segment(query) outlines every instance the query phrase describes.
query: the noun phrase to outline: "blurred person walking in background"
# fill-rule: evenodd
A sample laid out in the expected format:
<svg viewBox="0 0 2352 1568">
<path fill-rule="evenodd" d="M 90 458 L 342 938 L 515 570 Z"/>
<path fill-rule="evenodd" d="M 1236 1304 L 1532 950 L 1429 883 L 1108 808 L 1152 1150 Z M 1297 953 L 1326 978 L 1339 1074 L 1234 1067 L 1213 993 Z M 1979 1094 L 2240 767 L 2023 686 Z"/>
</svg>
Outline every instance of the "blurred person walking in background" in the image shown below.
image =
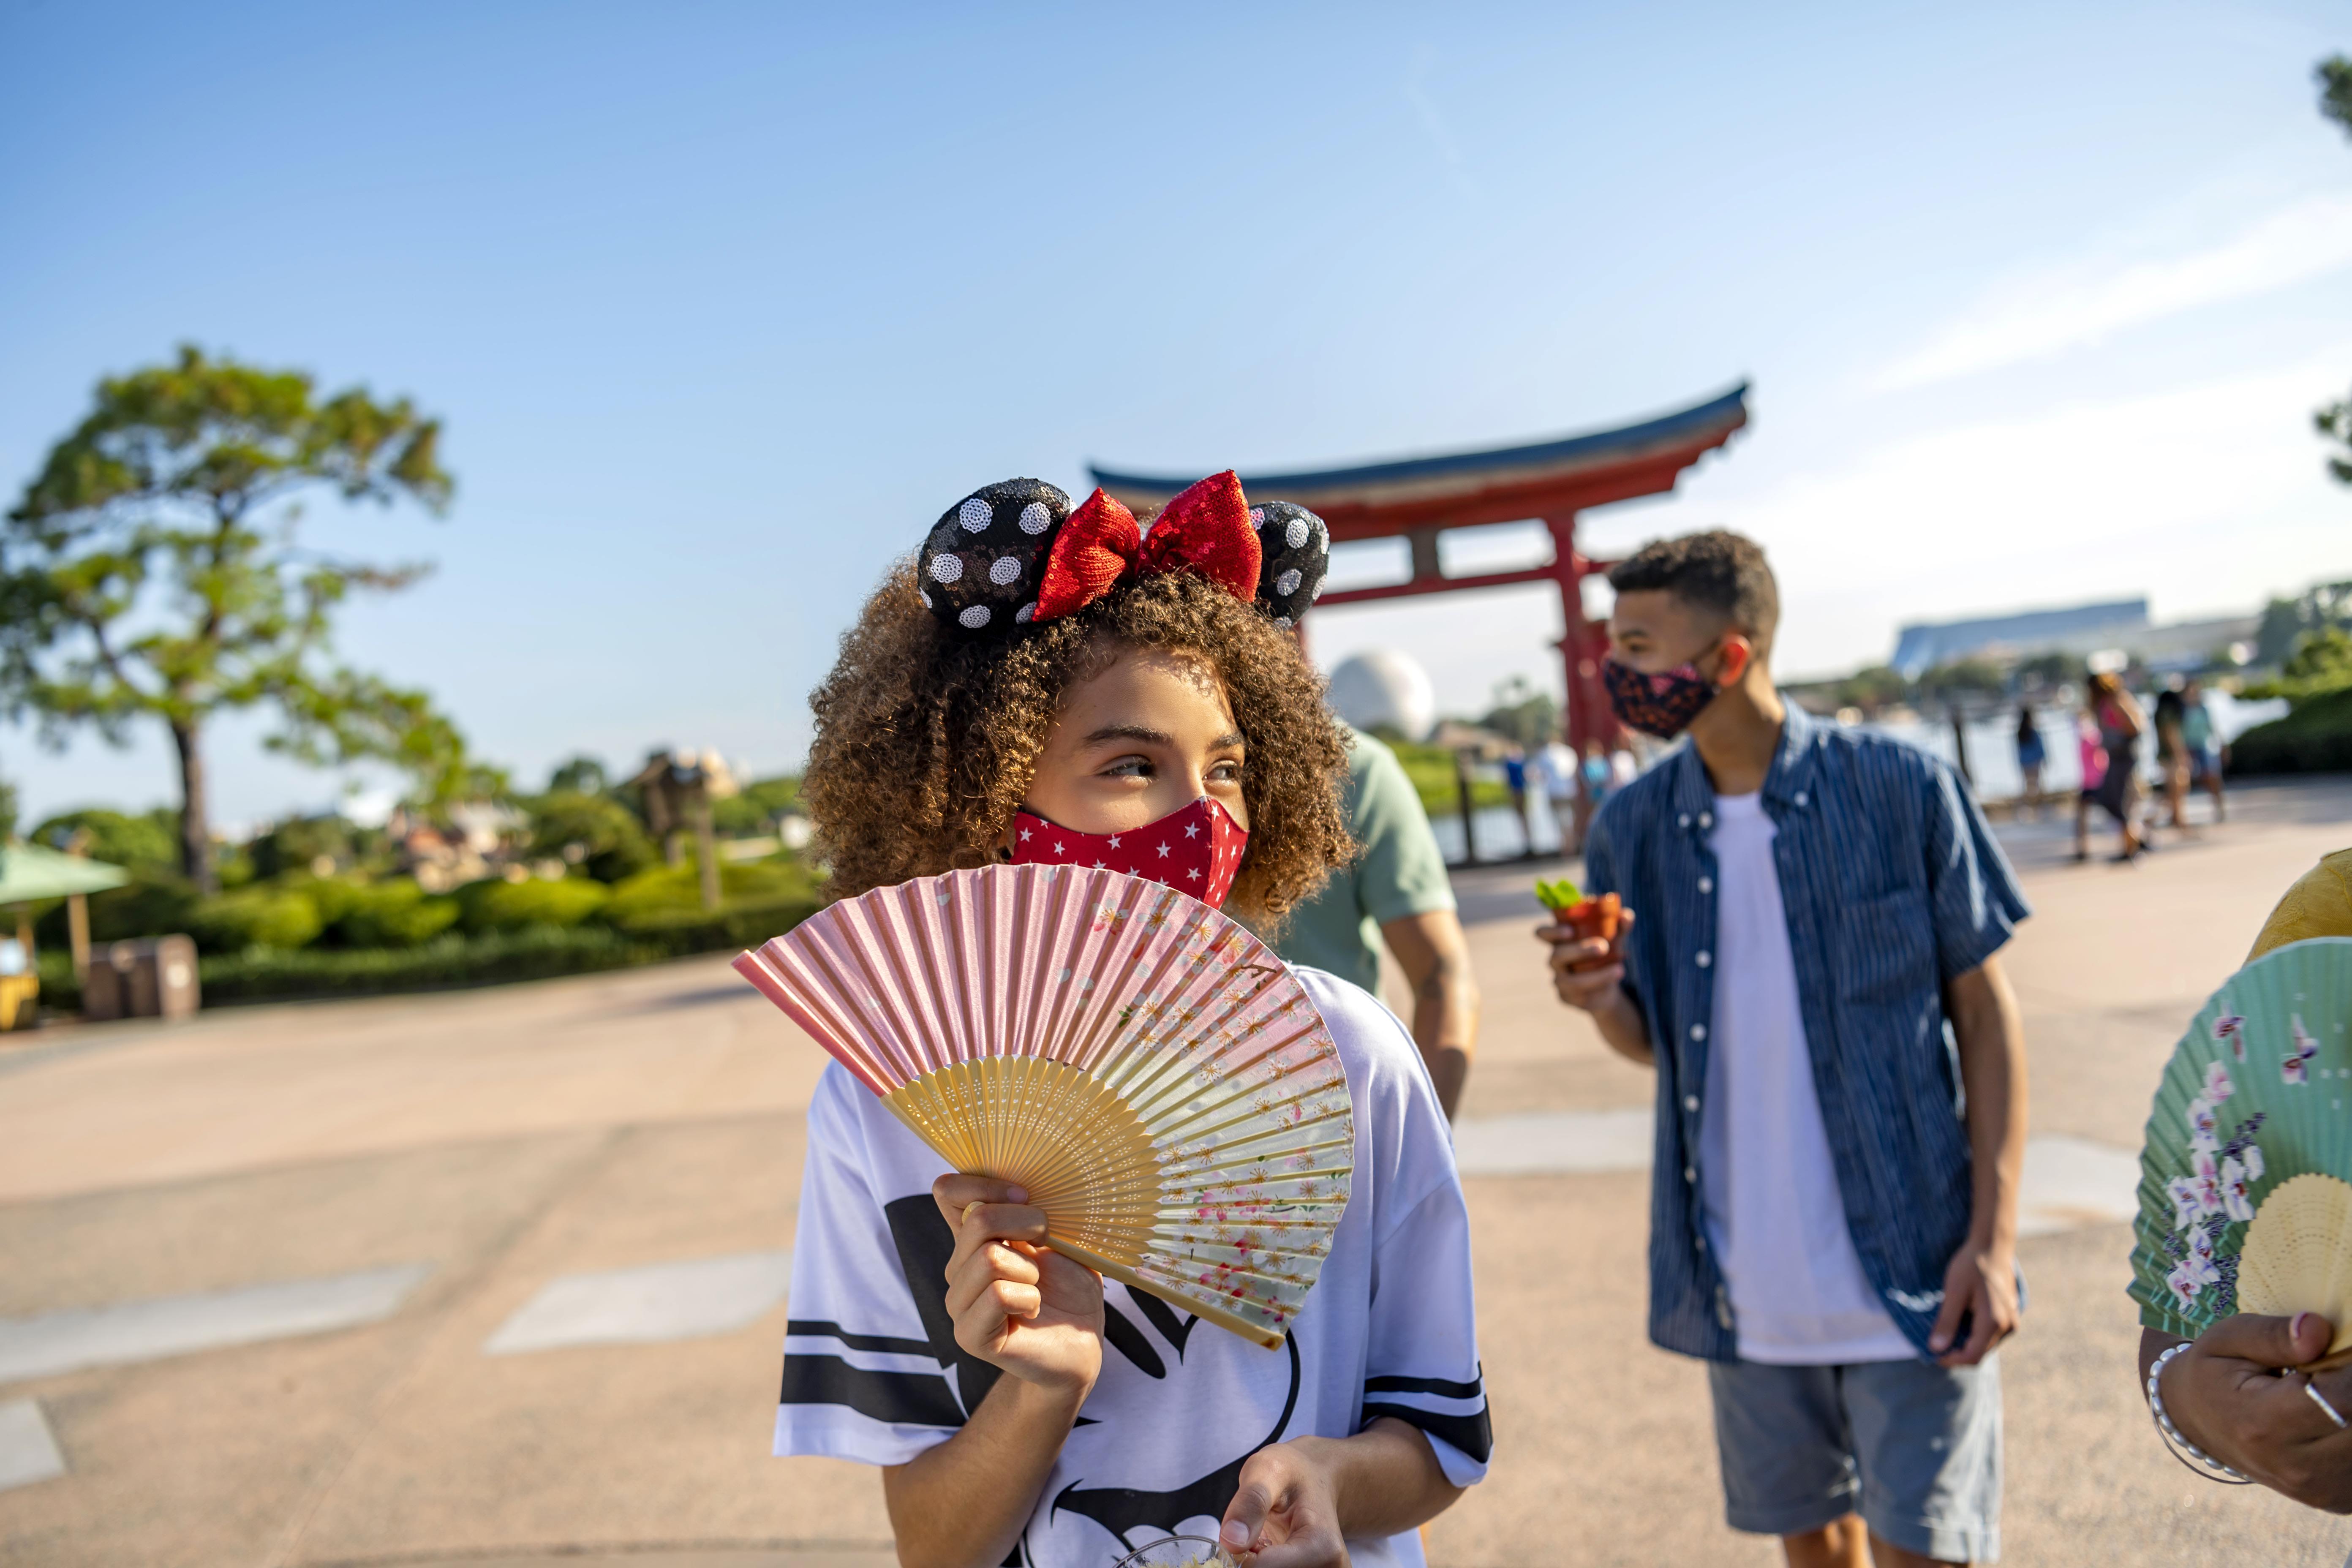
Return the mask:
<svg viewBox="0 0 2352 1568">
<path fill-rule="evenodd" d="M 2213 719 L 2200 682 L 2192 677 L 2180 691 L 2182 708 L 2181 731 L 2191 787 L 2204 787 L 2212 798 L 2216 825 L 2226 818 L 2222 774 L 2227 747 L 2218 743 Z"/>
<path fill-rule="evenodd" d="M 2015 742 L 2017 758 L 2023 783 L 2022 805 L 2037 813 L 2042 803 L 2042 776 L 2047 759 L 2046 747 L 2035 721 L 2031 701 L 2021 703 Z"/>
<path fill-rule="evenodd" d="M 1995 956 L 2028 910 L 2004 856 L 1964 783 L 1941 761 L 1885 737 L 1813 720 L 1778 694 L 1768 664 L 1779 617 L 1778 585 L 1753 542 L 1720 531 L 1650 543 L 1614 568 L 1608 688 L 1621 721 L 1659 737 L 1691 736 L 1609 803 L 1587 840 L 1587 891 L 1621 895 L 1626 922 L 1616 942 L 1582 939 L 1565 922 L 1540 928 L 1560 999 L 1590 1015 L 1611 1047 L 1658 1074 L 1650 1232 L 1650 1337 L 1662 1347 L 1706 1359 L 1729 1525 L 1780 1537 L 1798 1568 L 1984 1562 L 1999 1556 L 2002 1406 L 1996 1349 L 2021 1314 L 2013 1249 L 2025 1129 L 2024 1054 L 2016 1003 Z"/>
<path fill-rule="evenodd" d="M 1581 797 L 1580 807 L 1580 852 L 1596 813 L 1614 789 L 1613 771 L 1610 758 L 1601 742 L 1597 740 L 1587 740 L 1580 765 Z"/>
<path fill-rule="evenodd" d="M 2140 708 L 2115 674 L 2102 671 L 2090 676 L 2083 717 L 2084 786 L 2077 808 L 2075 860 L 2088 859 L 2087 816 L 2089 806 L 2095 803 L 2113 817 L 2121 831 L 2121 848 L 2114 858 L 2119 864 L 2134 860 L 2144 846 L 2136 820 L 2139 795 L 2135 775 L 2137 741 L 2147 726 Z"/>
<path fill-rule="evenodd" d="M 1528 763 L 1524 751 L 1515 744 L 1507 751 L 1503 759 L 1507 790 L 1511 797 L 1514 814 L 1527 848 L 1531 854 L 1534 847 L 1532 830 L 1528 812 Z"/>
<path fill-rule="evenodd" d="M 2184 812 L 2189 780 L 2190 765 L 2184 733 L 2185 707 L 2180 691 L 2168 684 L 2157 697 L 2152 716 L 2158 763 L 2168 814 L 2168 826 L 2186 836 L 2190 832 Z"/>
<path fill-rule="evenodd" d="M 1375 997 L 1381 996 L 1379 944 L 1384 941 L 1412 994 L 1410 1028 L 1450 1121 L 1457 1109 L 1475 1048 L 1480 1000 L 1444 860 L 1413 785 L 1388 745 L 1343 723 L 1350 743 L 1342 806 L 1360 852 L 1347 866 L 1334 871 L 1313 899 L 1295 907 L 1274 946 L 1286 961 L 1322 969 L 1355 984 Z"/>
<path fill-rule="evenodd" d="M 1557 734 L 1535 753 L 1533 767 L 1556 826 L 1561 855 L 1566 856 L 1580 852 L 1583 836 L 1580 821 L 1578 764 L 1575 754 Z"/>
</svg>

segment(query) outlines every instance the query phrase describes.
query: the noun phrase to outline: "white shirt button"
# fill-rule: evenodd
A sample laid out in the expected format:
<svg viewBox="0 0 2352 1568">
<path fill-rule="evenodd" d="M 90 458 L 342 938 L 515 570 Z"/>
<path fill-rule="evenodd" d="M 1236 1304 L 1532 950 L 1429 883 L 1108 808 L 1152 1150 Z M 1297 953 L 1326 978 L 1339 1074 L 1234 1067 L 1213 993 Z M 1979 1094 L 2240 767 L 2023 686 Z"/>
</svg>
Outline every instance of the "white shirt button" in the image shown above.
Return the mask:
<svg viewBox="0 0 2352 1568">
<path fill-rule="evenodd" d="M 1684 1104 L 1686 1110 L 1696 1113 L 1700 1108 L 1700 1101 L 1697 1096 L 1694 1095 L 1685 1096 Z"/>
<path fill-rule="evenodd" d="M 1684 1171 L 1684 1176 L 1686 1184 L 1695 1184 L 1696 1174 L 1695 1167 L 1686 1166 Z"/>
<path fill-rule="evenodd" d="M 1711 827 L 1712 822 L 1711 814 L 1702 813 L 1698 818 L 1699 824 L 1702 827 Z"/>
<path fill-rule="evenodd" d="M 1703 950 L 1696 954 L 1696 963 L 1702 968 L 1706 968 L 1711 965 L 1711 953 Z"/>
<path fill-rule="evenodd" d="M 1690 817 L 1688 814 L 1681 814 L 1678 818 L 1678 826 L 1686 828 L 1690 824 Z"/>
<path fill-rule="evenodd" d="M 1712 879 L 1703 875 L 1697 881 L 1697 890 L 1703 894 L 1711 893 L 1713 886 Z"/>
<path fill-rule="evenodd" d="M 1807 804 L 1807 792 L 1800 791 L 1793 795 L 1794 804 L 1801 808 Z"/>
<path fill-rule="evenodd" d="M 1701 1254 L 1706 1251 L 1706 1243 L 1704 1236 L 1695 1238 L 1695 1249 Z"/>
<path fill-rule="evenodd" d="M 1691 1026 L 1689 1033 L 1692 1039 L 1696 1041 L 1705 1039 L 1706 1032 L 1705 1025 L 1695 1025 Z"/>
</svg>

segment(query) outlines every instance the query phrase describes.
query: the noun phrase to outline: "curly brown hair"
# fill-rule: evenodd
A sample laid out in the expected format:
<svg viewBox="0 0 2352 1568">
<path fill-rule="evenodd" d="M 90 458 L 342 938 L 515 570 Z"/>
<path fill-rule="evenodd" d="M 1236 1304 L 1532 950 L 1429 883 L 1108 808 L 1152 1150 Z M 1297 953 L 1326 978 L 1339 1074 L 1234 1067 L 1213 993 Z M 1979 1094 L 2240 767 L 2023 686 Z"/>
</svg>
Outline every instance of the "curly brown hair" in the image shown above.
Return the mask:
<svg viewBox="0 0 2352 1568">
<path fill-rule="evenodd" d="M 1323 703 L 1321 684 L 1286 634 L 1249 604 L 1189 571 L 1131 578 L 1082 610 L 999 641 L 951 642 L 920 601 L 913 558 L 898 561 L 843 638 L 839 660 L 812 697 L 816 730 L 802 789 L 818 851 L 830 864 L 829 891 L 843 898 L 912 878 L 989 863 L 1025 795 L 1048 733 L 1071 687 L 1098 672 L 1122 650 L 1150 649 L 1195 659 L 1221 682 L 1246 746 L 1241 787 L 1251 826 L 1245 857 L 1227 901 L 1228 910 L 1269 931 L 1354 853 L 1340 805 L 1346 740 Z"/>
</svg>

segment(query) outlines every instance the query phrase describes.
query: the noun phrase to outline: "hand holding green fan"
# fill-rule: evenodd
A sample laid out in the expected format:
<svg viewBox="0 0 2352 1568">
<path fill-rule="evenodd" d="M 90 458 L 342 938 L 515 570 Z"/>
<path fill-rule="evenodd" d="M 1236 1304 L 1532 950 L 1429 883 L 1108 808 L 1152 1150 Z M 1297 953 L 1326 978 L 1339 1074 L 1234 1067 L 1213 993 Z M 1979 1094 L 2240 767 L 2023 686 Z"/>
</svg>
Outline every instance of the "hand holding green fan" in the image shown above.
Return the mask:
<svg viewBox="0 0 2352 1568">
<path fill-rule="evenodd" d="M 2173 1052 L 2156 1097 L 2145 1141 L 2130 1290 L 2147 1324 L 2189 1339 L 2240 1310 L 2284 1314 L 2317 1310 L 2336 1327 L 2327 1361 L 2352 1349 L 2352 937 L 2294 942 L 2240 970 L 2210 1001 Z"/>
</svg>

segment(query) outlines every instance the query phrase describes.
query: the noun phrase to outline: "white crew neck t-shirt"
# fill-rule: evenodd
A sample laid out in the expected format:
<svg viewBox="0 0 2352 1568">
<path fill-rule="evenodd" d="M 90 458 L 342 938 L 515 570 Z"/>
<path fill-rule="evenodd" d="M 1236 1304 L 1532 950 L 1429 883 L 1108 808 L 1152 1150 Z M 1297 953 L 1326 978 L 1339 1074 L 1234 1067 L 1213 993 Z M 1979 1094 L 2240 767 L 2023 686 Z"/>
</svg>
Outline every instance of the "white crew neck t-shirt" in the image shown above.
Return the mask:
<svg viewBox="0 0 2352 1568">
<path fill-rule="evenodd" d="M 1357 1137 L 1350 1195 L 1328 1257 L 1284 1347 L 1271 1352 L 1120 1283 L 1107 1282 L 1103 1368 L 1010 1561 L 1025 1568 L 1098 1568 L 1170 1532 L 1214 1537 L 1244 1458 L 1267 1443 L 1312 1435 L 1344 1438 L 1385 1414 L 1421 1428 L 1452 1484 L 1471 1485 L 1485 1475 L 1491 1440 L 1476 1351 L 1467 1220 L 1446 1123 L 1414 1046 L 1397 1018 L 1360 989 L 1316 969 L 1295 969 L 1331 1033 L 1349 1079 Z M 811 1105 L 774 1450 L 897 1466 L 955 1435 L 1000 1373 L 958 1349 L 943 1303 L 951 1236 L 930 1194 L 931 1182 L 950 1168 L 837 1063 L 828 1066 Z M 1349 1542 L 1350 1560 L 1362 1568 L 1422 1568 L 1417 1531 Z"/>
<path fill-rule="evenodd" d="M 1773 849 L 1776 828 L 1757 794 L 1717 796 L 1708 844 L 1717 860 L 1717 930 L 1713 952 L 1714 986 L 1697 1163 L 1708 1238 L 1728 1290 L 1741 1360 L 1776 1364 L 1824 1365 L 1916 1359 L 1916 1352 L 1892 1321 L 1865 1276 L 1851 1238 L 1822 1119 L 1801 1014 L 1793 956 Z"/>
</svg>

